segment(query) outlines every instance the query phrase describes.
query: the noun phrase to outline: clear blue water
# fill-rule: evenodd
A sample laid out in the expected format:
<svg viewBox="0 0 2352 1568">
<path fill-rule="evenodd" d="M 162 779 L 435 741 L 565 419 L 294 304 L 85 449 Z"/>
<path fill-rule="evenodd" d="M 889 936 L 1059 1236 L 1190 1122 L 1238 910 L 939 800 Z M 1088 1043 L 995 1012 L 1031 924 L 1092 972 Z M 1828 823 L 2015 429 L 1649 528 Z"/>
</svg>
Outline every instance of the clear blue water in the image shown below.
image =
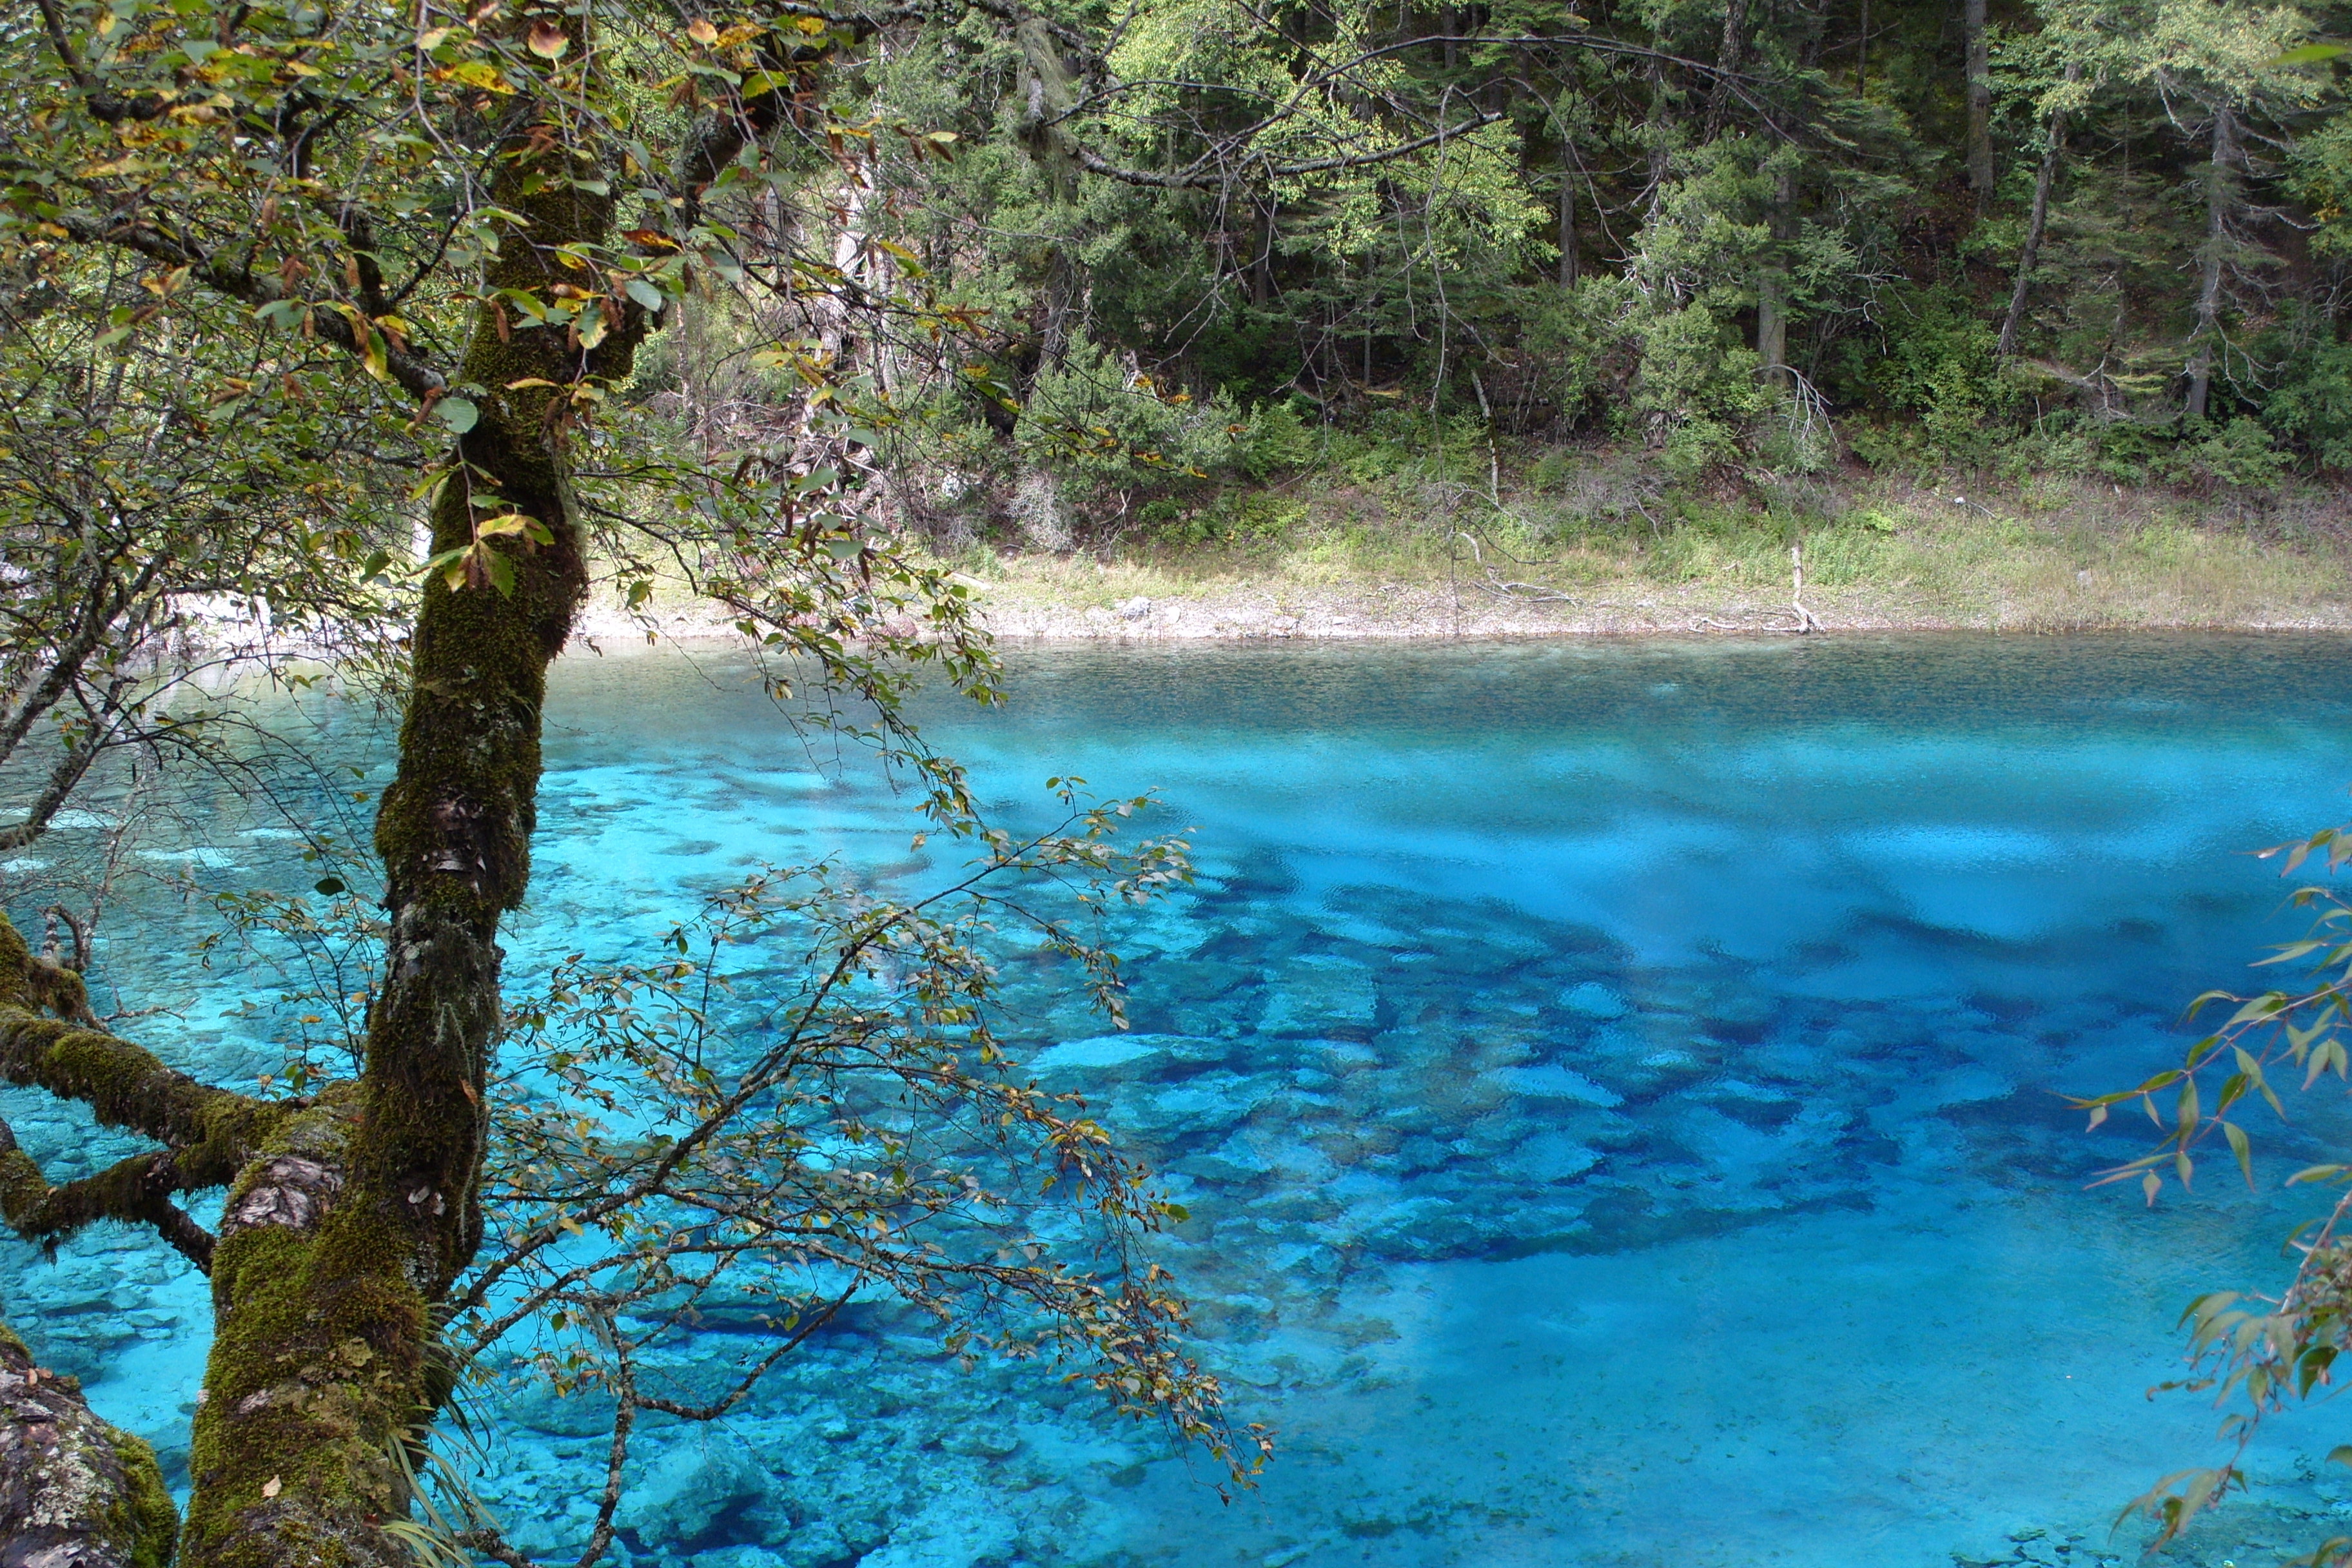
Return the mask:
<svg viewBox="0 0 2352 1568">
<path fill-rule="evenodd" d="M 1278 1428 L 1282 1453 L 1260 1489 L 1224 1507 L 1160 1442 L 1024 1372 L 961 1373 L 883 1314 L 822 1340 L 721 1427 L 654 1429 L 623 1548 L 630 1561 L 736 1568 L 968 1568 L 979 1564 L 1792 1564 L 1862 1568 L 2132 1555 L 2108 1520 L 2156 1475 L 2216 1457 L 2209 1408 L 2143 1392 L 2176 1368 L 2172 1320 L 2196 1289 L 2276 1281 L 2293 1163 L 2352 1134 L 2341 1100 L 2317 1095 L 2263 1137 L 2258 1194 L 2216 1172 L 2155 1212 L 2084 1177 L 2139 1147 L 2128 1127 L 2087 1136 L 2056 1095 L 2134 1082 L 2179 1047 L 2180 1004 L 2294 931 L 2273 872 L 2242 854 L 2339 819 L 2352 770 L 2352 644 L 2329 638 L 1946 637 L 1760 642 L 1024 652 L 1007 711 L 934 710 L 929 727 L 1007 817 L 1035 813 L 1047 775 L 1076 772 L 1109 793 L 1160 788 L 1170 826 L 1196 825 L 1202 884 L 1131 921 L 1134 1037 L 1118 1044 L 1069 1001 L 1015 984 L 1013 1037 L 1053 1084 L 1085 1089 L 1162 1168 L 1193 1218 L 1166 1247 L 1243 1412 Z M 876 777 L 784 735 L 730 658 L 645 654 L 568 660 L 554 693 L 538 877 L 512 962 L 627 947 L 751 864 L 835 854 L 911 876 L 905 806 Z M 10 1253 L 0 1287 L 44 1355 L 89 1376 L 100 1408 L 177 1450 L 203 1349 L 202 1289 L 131 1236 L 82 1240 L 53 1265 Z M 525 1547 L 551 1554 L 575 1533 L 600 1464 L 593 1409 L 522 1396 L 495 1414 L 483 1489 Z M 229 1079 L 275 1060 L 176 951 L 200 911 L 149 899 L 108 955 L 126 998 L 182 1007 L 149 1036 Z M 2352 1510 L 2311 1461 L 2340 1437 L 2322 1412 L 2266 1436 L 2255 1469 L 2281 1485 L 2205 1526 L 2181 1561 L 2276 1561 Z M 224 819 L 197 828 L 193 874 L 208 886 L 301 885 L 281 846 Z M 60 1162 L 108 1153 L 63 1118 L 11 1103 Z M 688 1386 L 741 1346 L 713 1333 L 668 1370 Z"/>
</svg>

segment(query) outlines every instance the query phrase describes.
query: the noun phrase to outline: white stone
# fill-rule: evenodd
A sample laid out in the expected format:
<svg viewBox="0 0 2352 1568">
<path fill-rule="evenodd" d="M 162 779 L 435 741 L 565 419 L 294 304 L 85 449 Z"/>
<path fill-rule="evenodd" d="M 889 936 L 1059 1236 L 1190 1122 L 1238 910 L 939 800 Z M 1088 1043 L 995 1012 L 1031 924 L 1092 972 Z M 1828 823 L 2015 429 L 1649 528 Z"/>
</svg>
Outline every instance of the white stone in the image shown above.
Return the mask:
<svg viewBox="0 0 2352 1568">
<path fill-rule="evenodd" d="M 1572 1069 L 1553 1063 L 1492 1069 L 1479 1076 L 1519 1098 L 1565 1100 L 1607 1109 L 1622 1104 L 1622 1097 Z"/>
<path fill-rule="evenodd" d="M 1631 1005 L 1616 992 L 1596 982 L 1585 982 L 1561 993 L 1559 1005 L 1564 1009 L 1578 1016 L 1598 1021 L 1609 1021 L 1623 1017 L 1633 1011 Z"/>
</svg>

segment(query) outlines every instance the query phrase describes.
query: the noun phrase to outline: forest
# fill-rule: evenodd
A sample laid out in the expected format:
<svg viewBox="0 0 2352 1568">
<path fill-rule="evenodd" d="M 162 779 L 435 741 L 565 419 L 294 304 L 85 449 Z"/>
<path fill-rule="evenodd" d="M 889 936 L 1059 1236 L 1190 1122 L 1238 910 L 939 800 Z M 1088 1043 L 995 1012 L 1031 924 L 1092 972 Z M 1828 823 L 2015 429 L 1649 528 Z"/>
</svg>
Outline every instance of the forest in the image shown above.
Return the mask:
<svg viewBox="0 0 2352 1568">
<path fill-rule="evenodd" d="M 1077 10 L 1009 27 L 980 10 L 950 26 L 885 26 L 842 84 L 836 117 L 877 131 L 829 145 L 782 204 L 873 314 L 838 350 L 907 418 L 896 464 L 901 508 L 929 526 L 1061 545 L 1066 537 L 1202 540 L 1265 525 L 1245 492 L 1272 475 L 1378 465 L 1381 442 L 1453 456 L 1482 489 L 1501 442 L 1522 468 L 1564 447 L 1612 446 L 1667 483 L 1865 467 L 2066 474 L 2200 492 L 2264 487 L 2352 463 L 2352 353 L 2341 338 L 2352 133 L 2336 83 L 2333 14 L 2244 4 L 1806 4 L 1738 0 L 1729 5 L 1288 7 L 1198 3 Z M 676 375 L 690 418 L 774 396 L 677 337 L 639 379 Z M 893 331 L 894 303 L 919 295 L 971 330 L 929 340 Z"/>
</svg>

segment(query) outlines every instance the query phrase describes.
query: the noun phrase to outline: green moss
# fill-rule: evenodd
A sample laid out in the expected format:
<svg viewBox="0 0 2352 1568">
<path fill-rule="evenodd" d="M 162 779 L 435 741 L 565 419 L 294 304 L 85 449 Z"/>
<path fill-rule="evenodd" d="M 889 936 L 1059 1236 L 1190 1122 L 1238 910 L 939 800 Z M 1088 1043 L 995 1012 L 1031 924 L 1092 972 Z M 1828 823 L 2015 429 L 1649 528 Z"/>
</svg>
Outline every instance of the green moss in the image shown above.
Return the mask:
<svg viewBox="0 0 2352 1568">
<path fill-rule="evenodd" d="M 112 1451 L 128 1485 L 124 1495 L 108 1518 L 110 1534 L 130 1544 L 129 1568 L 169 1568 L 177 1552 L 180 1525 L 177 1510 L 151 1446 L 138 1436 L 108 1427 Z"/>
<path fill-rule="evenodd" d="M 211 1568 L 239 1568 L 307 1559 L 326 1565 L 377 1563 L 397 1551 L 374 1526 L 405 1510 L 397 1471 L 387 1458 L 392 1442 L 428 1415 L 421 1365 L 430 1321 L 422 1292 L 408 1279 L 409 1237 L 364 1191 L 312 1194 L 323 1209 L 310 1224 L 258 1224 L 229 1228 L 215 1252 L 213 1278 L 217 1329 L 193 1433 L 191 1468 L 197 1487 L 186 1531 L 191 1558 Z M 329 1172 L 347 1165 L 352 1114 L 348 1093 L 295 1117 L 259 1151 L 261 1161 L 229 1194 L 230 1213 L 270 1176 L 268 1160 L 291 1155 Z"/>
</svg>

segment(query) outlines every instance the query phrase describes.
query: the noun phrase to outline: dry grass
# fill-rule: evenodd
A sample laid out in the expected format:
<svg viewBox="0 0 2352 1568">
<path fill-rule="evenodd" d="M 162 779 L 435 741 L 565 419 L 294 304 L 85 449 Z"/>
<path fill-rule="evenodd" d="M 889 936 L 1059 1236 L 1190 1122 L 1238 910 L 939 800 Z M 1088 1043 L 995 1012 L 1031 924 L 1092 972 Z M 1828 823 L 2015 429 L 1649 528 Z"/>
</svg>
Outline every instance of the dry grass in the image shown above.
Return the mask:
<svg viewBox="0 0 2352 1568">
<path fill-rule="evenodd" d="M 982 602 L 1009 631 L 1045 636 L 1161 631 L 1109 614 L 1138 598 L 1195 608 L 1189 636 L 1298 619 L 1305 635 L 1343 635 L 1368 616 L 1390 636 L 1459 628 L 1465 605 L 1484 630 L 1635 630 L 1756 618 L 1789 598 L 1789 544 L 1803 547 L 1810 605 L 1830 626 L 2043 630 L 2179 627 L 2352 627 L 2352 500 L 2318 488 L 2263 501 L 2204 501 L 2085 481 L 2041 479 L 2009 486 L 1848 478 L 1706 499 L 1642 497 L 1605 516 L 1586 510 L 1603 487 L 1588 479 L 1546 492 L 1523 486 L 1497 509 L 1482 498 L 1414 506 L 1392 495 L 1338 488 L 1315 496 L 1300 520 L 1276 535 L 1189 548 L 1130 549 L 1109 556 L 971 553 L 955 563 L 985 586 Z M 1511 595 L 1496 592 L 1496 581 L 1529 584 Z"/>
</svg>

